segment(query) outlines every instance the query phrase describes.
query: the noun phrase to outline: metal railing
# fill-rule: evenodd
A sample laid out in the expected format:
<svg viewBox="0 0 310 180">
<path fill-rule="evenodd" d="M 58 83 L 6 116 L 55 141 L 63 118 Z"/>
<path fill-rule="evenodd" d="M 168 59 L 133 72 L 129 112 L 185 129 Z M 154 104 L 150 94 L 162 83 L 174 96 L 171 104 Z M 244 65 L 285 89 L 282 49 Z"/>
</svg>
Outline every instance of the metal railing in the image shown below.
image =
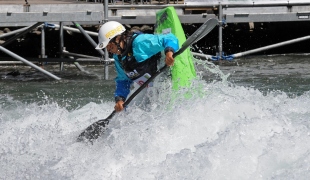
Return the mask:
<svg viewBox="0 0 310 180">
<path fill-rule="evenodd" d="M 126 5 L 143 4 L 171 4 L 169 3 L 177 4 L 181 3 L 184 4 L 184 1 L 182 0 L 179 1 L 179 0 L 148 0 L 108 0 L 108 3 L 111 4 L 115 5 L 118 4 Z M 86 2 L 102 3 L 105 1 L 103 0 L 82 0 Z M 80 0 L 75 0 L 78 1 L 82 1 Z"/>
</svg>

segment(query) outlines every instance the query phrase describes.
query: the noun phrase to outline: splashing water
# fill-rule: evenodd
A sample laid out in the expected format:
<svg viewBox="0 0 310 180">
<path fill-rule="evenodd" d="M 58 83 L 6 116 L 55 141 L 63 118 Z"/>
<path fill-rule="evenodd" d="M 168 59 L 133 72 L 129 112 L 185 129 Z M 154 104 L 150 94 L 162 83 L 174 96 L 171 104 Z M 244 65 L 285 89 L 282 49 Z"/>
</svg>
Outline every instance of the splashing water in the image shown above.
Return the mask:
<svg viewBox="0 0 310 180">
<path fill-rule="evenodd" d="M 238 86 L 227 81 L 229 75 L 225 75 L 218 67 L 205 62 L 197 61 L 200 67 L 209 72 L 218 74 L 222 80 L 218 81 L 207 82 L 199 77 L 193 83 L 192 91 L 198 90 L 203 93 L 189 99 L 179 98 L 171 105 L 165 101 L 171 92 L 160 90 L 160 96 L 153 96 L 151 110 L 146 111 L 134 105 L 123 112 L 119 113 L 111 120 L 107 132 L 93 144 L 88 144 L 75 142 L 77 135 L 86 127 L 96 120 L 106 117 L 111 113 L 114 102 L 108 101 L 96 104 L 92 102 L 76 109 L 69 110 L 53 100 L 46 103 L 25 103 L 7 95 L 0 95 L 0 160 L 0 179 L 89 179 L 93 180 L 106 179 L 256 179 L 308 179 L 310 175 L 310 139 L 310 112 L 309 108 L 310 100 L 310 92 L 306 92 L 299 96 L 290 97 L 283 91 L 271 91 L 265 94 L 258 90 L 250 87 Z M 44 99 L 50 98 L 44 94 Z M 202 74 L 206 72 L 197 72 Z"/>
</svg>

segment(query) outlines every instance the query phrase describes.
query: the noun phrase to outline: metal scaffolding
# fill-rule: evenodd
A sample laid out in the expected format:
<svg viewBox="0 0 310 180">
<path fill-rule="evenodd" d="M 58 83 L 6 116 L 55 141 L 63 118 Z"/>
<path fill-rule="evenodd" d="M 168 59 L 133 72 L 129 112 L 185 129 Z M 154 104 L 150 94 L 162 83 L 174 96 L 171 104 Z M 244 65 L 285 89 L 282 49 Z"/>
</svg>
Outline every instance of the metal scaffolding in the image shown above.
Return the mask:
<svg viewBox="0 0 310 180">
<path fill-rule="evenodd" d="M 272 0 L 268 1 L 262 0 L 220 0 L 196 0 L 174 1 L 130 1 L 126 3 L 125 1 L 98 1 L 90 3 L 50 4 L 19 4 L 0 4 L 0 27 L 21 27 L 18 30 L 0 35 L 0 39 L 13 36 L 0 45 L 0 50 L 18 60 L 41 71 L 47 75 L 55 79 L 61 79 L 39 68 L 34 64 L 17 55 L 5 48 L 6 45 L 35 28 L 41 26 L 41 57 L 45 62 L 52 61 L 60 63 L 60 70 L 63 70 L 63 62 L 73 62 L 79 70 L 84 70 L 77 61 L 87 61 L 87 59 L 104 62 L 105 79 L 108 79 L 108 64 L 114 60 L 109 59 L 107 51 L 99 51 L 101 57 L 93 57 L 85 55 L 68 52 L 64 49 L 63 31 L 65 30 L 82 33 L 92 46 L 97 45 L 89 36 L 98 36 L 97 32 L 86 31 L 79 25 L 99 25 L 108 21 L 114 20 L 124 24 L 154 24 L 157 11 L 168 6 L 174 6 L 181 22 L 182 23 L 202 23 L 211 18 L 217 18 L 219 22 L 218 31 L 218 52 L 215 56 L 194 54 L 196 55 L 206 57 L 214 60 L 231 59 L 268 49 L 302 41 L 310 39 L 308 36 L 248 51 L 227 56 L 222 55 L 223 50 L 222 35 L 222 26 L 229 23 L 277 22 L 287 22 L 310 21 L 310 1 L 293 0 L 289 1 L 277 0 Z M 44 32 L 46 24 L 52 25 L 60 29 L 59 37 L 60 43 L 59 51 L 60 57 L 54 59 L 45 57 L 45 34 Z M 65 25 L 73 25 L 77 28 L 68 27 Z"/>
</svg>

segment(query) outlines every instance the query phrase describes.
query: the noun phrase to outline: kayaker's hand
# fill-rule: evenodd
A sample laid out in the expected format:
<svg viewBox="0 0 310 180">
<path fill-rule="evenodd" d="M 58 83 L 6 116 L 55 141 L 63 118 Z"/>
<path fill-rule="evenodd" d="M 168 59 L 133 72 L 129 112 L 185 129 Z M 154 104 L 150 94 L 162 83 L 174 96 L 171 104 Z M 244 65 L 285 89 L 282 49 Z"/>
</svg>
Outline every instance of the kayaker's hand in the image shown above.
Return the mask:
<svg viewBox="0 0 310 180">
<path fill-rule="evenodd" d="M 167 52 L 166 53 L 166 57 L 165 62 L 167 66 L 173 66 L 174 64 L 173 52 L 169 51 Z"/>
<path fill-rule="evenodd" d="M 123 107 L 124 101 L 120 100 L 116 102 L 115 107 L 114 107 L 116 112 L 119 112 L 123 110 L 125 108 Z"/>
</svg>

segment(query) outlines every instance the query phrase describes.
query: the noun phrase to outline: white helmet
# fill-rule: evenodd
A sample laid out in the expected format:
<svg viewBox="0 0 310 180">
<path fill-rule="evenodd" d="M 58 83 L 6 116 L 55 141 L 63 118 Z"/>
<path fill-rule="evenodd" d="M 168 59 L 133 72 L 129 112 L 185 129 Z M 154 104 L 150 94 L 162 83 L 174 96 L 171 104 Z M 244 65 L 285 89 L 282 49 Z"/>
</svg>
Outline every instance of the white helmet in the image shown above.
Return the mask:
<svg viewBox="0 0 310 180">
<path fill-rule="evenodd" d="M 124 26 L 118 22 L 114 21 L 109 21 L 102 25 L 99 31 L 98 37 L 99 43 L 95 49 L 102 49 L 106 47 L 110 40 L 114 38 L 116 36 L 121 34 L 126 30 Z"/>
</svg>

